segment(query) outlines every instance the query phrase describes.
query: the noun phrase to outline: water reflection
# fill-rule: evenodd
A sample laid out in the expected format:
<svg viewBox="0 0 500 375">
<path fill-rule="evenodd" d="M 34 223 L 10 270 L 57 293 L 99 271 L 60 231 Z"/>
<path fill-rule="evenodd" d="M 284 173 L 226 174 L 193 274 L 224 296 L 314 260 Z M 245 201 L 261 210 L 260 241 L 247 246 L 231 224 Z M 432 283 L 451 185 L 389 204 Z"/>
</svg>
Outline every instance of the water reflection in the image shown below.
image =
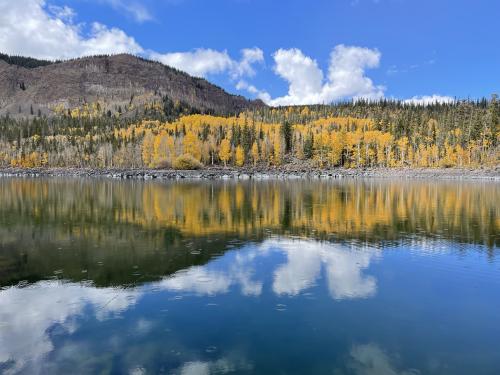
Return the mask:
<svg viewBox="0 0 500 375">
<path fill-rule="evenodd" d="M 8 364 L 11 372 L 21 370 L 30 372 L 40 367 L 40 363 L 54 348 L 52 341 L 53 335 L 72 335 L 78 330 L 81 316 L 91 314 L 99 321 L 116 317 L 136 304 L 143 297 L 151 292 L 168 291 L 172 296 L 193 294 L 198 296 L 230 293 L 234 286 L 242 296 L 255 297 L 262 295 L 264 286 L 277 295 L 295 296 L 313 287 L 321 279 L 322 269 L 325 274 L 325 282 L 331 296 L 338 300 L 346 298 L 365 298 L 373 295 L 376 290 L 376 280 L 370 276 L 364 276 L 363 272 L 378 255 L 379 251 L 370 247 L 356 248 L 309 240 L 269 239 L 260 244 L 245 245 L 241 249 L 230 251 L 203 266 L 190 267 L 162 280 L 143 287 L 127 288 L 96 288 L 89 284 L 79 284 L 56 281 L 42 281 L 35 284 L 6 288 L 0 292 L 0 321 L 5 325 L 1 328 L 0 341 L 0 363 Z M 213 362 L 194 362 L 183 365 L 180 374 L 227 373 L 233 371 L 230 363 L 224 360 Z M 147 320 L 139 319 L 133 331 L 137 335 L 147 335 L 155 327 Z M 264 265 L 269 273 L 258 273 L 258 267 Z M 271 274 L 272 280 L 266 279 Z"/>
<path fill-rule="evenodd" d="M 346 298 L 360 298 L 372 296 L 376 291 L 376 281 L 372 276 L 363 276 L 362 271 L 370 266 L 370 261 L 378 256 L 379 251 L 372 247 L 356 248 L 335 244 L 304 240 L 272 239 L 265 241 L 259 245 L 242 248 L 239 252 L 226 254 L 223 260 L 216 260 L 204 266 L 195 266 L 179 272 L 161 282 L 161 287 L 170 290 L 182 292 L 191 292 L 201 295 L 210 295 L 229 292 L 231 286 L 238 286 L 242 294 L 248 296 L 260 296 L 265 280 L 259 280 L 255 275 L 258 265 L 264 263 L 265 259 L 277 255 L 285 258 L 283 262 L 266 261 L 274 266 L 268 272 L 273 275 L 272 290 L 278 295 L 296 296 L 314 286 L 321 277 L 324 270 L 328 290 L 332 297 L 339 300 Z M 220 262 L 224 262 L 224 268 L 220 267 Z"/>
<path fill-rule="evenodd" d="M 363 248 L 346 248 L 339 245 L 309 241 L 280 241 L 275 243 L 267 243 L 272 248 L 278 248 L 286 254 L 287 262 L 279 267 L 274 273 L 273 289 L 277 294 L 296 295 L 310 288 L 320 278 L 322 269 L 324 269 L 329 292 L 332 297 L 336 299 L 369 297 L 376 293 L 376 281 L 372 276 L 363 276 L 362 271 L 369 267 L 371 260 L 380 253 L 375 249 L 367 246 Z"/>
<path fill-rule="evenodd" d="M 183 364 L 179 371 L 180 375 L 199 375 L 222 374 L 226 374 L 238 372 L 247 372 L 253 369 L 250 363 L 243 361 L 232 361 L 226 358 L 222 358 L 215 361 L 204 362 L 200 361 L 186 362 L 188 363 Z"/>
<path fill-rule="evenodd" d="M 500 276 L 497 258 L 500 192 L 496 184 L 373 181 L 343 182 L 300 181 L 284 182 L 147 183 L 76 180 L 0 180 L 0 299 L 0 373 L 15 374 L 77 373 L 184 374 L 274 373 L 355 374 L 468 374 L 480 364 L 487 373 L 497 373 L 500 366 L 495 345 L 500 329 L 495 323 L 500 304 Z"/>
<path fill-rule="evenodd" d="M 135 303 L 140 294 L 139 290 L 130 290 L 110 288 L 96 288 L 90 285 L 85 285 L 55 281 L 45 281 L 22 287 L 11 287 L 0 291 L 0 363 L 7 364 L 10 372 L 14 373 L 22 369 L 25 373 L 37 373 L 45 356 L 54 349 L 51 336 L 56 335 L 70 335 L 78 329 L 79 323 L 78 319 L 89 308 L 98 320 L 102 321 L 122 312 Z"/>
<path fill-rule="evenodd" d="M 500 191 L 495 183 L 434 182 L 424 181 L 284 181 L 195 183 L 191 182 L 146 183 L 92 180 L 60 180 L 0 179 L 0 285 L 12 285 L 23 280 L 34 281 L 53 277 L 55 272 L 62 270 L 60 277 L 74 281 L 91 280 L 98 286 L 114 286 L 154 281 L 195 264 L 203 264 L 234 245 L 234 241 L 261 241 L 271 236 L 297 237 L 356 244 L 405 243 L 428 240 L 445 239 L 458 243 L 484 244 L 491 257 L 499 243 L 500 219 Z M 319 260 L 305 254 L 313 264 L 299 272 L 313 272 Z M 291 263 L 302 254 L 290 254 Z M 365 294 L 372 288 L 367 281 Z M 282 290 L 289 295 L 294 290 Z"/>
<path fill-rule="evenodd" d="M 357 375 L 417 375 L 422 373 L 416 369 L 399 370 L 386 352 L 381 349 L 377 344 L 365 344 L 363 345 L 355 345 L 350 352 L 350 359 L 348 362 L 348 372 Z"/>
</svg>

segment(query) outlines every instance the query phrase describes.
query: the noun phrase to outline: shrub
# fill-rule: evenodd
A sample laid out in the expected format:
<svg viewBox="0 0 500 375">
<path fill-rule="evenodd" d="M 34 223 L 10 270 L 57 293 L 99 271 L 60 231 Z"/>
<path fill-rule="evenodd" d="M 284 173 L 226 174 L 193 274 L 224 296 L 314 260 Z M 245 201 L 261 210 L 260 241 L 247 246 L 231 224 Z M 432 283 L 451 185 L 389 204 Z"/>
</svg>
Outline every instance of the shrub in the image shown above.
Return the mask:
<svg viewBox="0 0 500 375">
<path fill-rule="evenodd" d="M 167 160 L 161 160 L 155 164 L 155 168 L 160 169 L 168 169 L 172 168 L 172 164 Z"/>
<path fill-rule="evenodd" d="M 200 169 L 202 168 L 202 164 L 190 154 L 185 154 L 176 158 L 173 163 L 173 168 L 179 170 L 191 170 Z"/>
</svg>

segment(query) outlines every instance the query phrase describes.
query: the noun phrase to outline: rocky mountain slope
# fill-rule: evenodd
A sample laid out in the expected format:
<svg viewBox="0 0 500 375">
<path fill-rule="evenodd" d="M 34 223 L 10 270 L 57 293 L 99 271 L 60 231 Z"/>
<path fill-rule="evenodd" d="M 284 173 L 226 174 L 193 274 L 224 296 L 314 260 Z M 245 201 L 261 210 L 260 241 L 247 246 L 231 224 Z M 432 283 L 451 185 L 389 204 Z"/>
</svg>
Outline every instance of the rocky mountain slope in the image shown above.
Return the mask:
<svg viewBox="0 0 500 375">
<path fill-rule="evenodd" d="M 261 101 L 251 101 L 241 96 L 233 95 L 201 78 L 196 78 L 160 63 L 125 54 L 110 56 L 101 56 L 87 57 L 61 62 L 50 62 L 27 58 L 11 57 L 0 53 L 0 115 L 23 117 L 40 114 L 51 115 L 56 107 L 70 109 L 89 103 L 99 102 L 105 109 L 113 112 L 122 107 L 137 108 L 147 103 L 157 102 L 167 97 L 174 102 L 182 102 L 200 112 L 219 114 L 237 113 L 243 110 L 265 106 Z"/>
</svg>

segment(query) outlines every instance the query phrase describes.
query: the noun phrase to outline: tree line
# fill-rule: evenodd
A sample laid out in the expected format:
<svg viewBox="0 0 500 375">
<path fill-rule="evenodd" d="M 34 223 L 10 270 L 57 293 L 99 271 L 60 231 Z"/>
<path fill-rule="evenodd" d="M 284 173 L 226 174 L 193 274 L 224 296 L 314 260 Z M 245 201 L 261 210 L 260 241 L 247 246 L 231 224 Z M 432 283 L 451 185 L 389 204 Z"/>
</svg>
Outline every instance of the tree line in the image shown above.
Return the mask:
<svg viewBox="0 0 500 375">
<path fill-rule="evenodd" d="M 500 105 L 496 95 L 489 99 L 458 101 L 451 103 L 422 106 L 396 101 L 367 102 L 363 101 L 339 103 L 329 105 L 281 107 L 275 108 L 266 107 L 226 117 L 195 113 L 195 109 L 167 100 L 147 104 L 140 108 L 121 108 L 113 113 L 101 109 L 107 106 L 94 103 L 69 110 L 62 107 L 54 107 L 55 116 L 15 119 L 8 116 L 0 118 L 0 165 L 19 167 L 62 167 L 197 168 L 204 166 L 275 167 L 291 163 L 323 168 L 334 167 L 358 168 L 371 167 L 490 167 L 498 165 L 499 153 L 498 149 Z M 127 111 L 135 115 L 123 115 Z"/>
</svg>

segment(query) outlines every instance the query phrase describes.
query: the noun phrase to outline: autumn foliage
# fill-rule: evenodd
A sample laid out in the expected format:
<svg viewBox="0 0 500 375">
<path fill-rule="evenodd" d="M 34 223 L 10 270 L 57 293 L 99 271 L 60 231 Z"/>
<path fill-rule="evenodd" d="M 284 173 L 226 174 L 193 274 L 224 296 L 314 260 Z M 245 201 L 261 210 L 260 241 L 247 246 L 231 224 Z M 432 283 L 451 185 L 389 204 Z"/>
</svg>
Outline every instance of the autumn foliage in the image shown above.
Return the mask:
<svg viewBox="0 0 500 375">
<path fill-rule="evenodd" d="M 234 117 L 220 117 L 200 114 L 184 115 L 175 120 L 162 119 L 161 106 L 149 105 L 144 112 L 159 111 L 158 119 L 124 119 L 103 114 L 98 103 L 88 105 L 68 111 L 58 107 L 53 110 L 60 115 L 55 119 L 38 118 L 28 122 L 18 122 L 8 118 L 0 119 L 0 166 L 33 167 L 58 166 L 62 167 L 195 168 L 214 165 L 242 167 L 247 166 L 273 167 L 292 162 L 323 168 L 341 167 L 348 168 L 383 167 L 460 167 L 473 168 L 498 165 L 499 155 L 498 149 L 500 105 L 494 96 L 491 101 L 458 103 L 425 107 L 405 106 L 398 102 L 342 104 L 327 106 L 271 108 L 242 113 Z"/>
</svg>

